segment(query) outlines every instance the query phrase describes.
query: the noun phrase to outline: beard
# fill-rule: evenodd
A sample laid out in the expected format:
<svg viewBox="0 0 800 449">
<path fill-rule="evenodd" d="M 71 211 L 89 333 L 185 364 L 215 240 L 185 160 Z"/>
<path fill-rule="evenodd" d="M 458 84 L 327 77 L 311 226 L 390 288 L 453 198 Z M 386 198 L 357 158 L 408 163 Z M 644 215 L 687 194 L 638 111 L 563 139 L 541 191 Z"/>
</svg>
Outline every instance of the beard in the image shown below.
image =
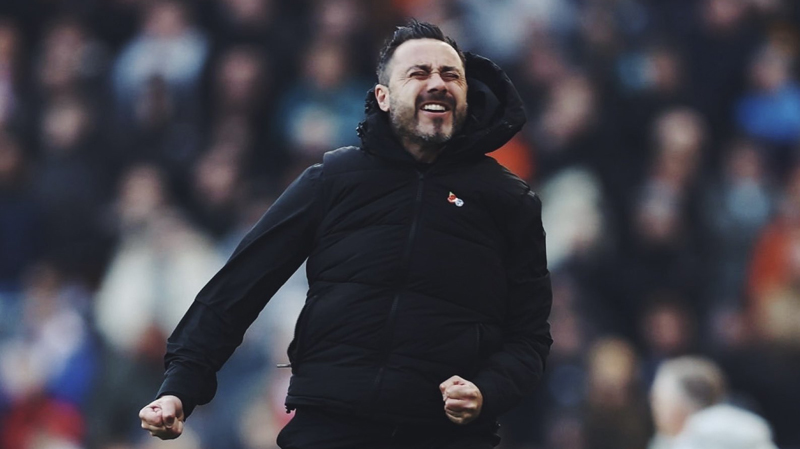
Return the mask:
<svg viewBox="0 0 800 449">
<path fill-rule="evenodd" d="M 466 119 L 467 111 L 467 104 L 456 105 L 454 99 L 446 94 L 431 94 L 418 96 L 414 104 L 403 103 L 390 94 L 392 107 L 389 111 L 390 122 L 393 130 L 402 142 L 410 143 L 424 147 L 438 147 L 449 141 L 462 127 Z M 433 118 L 430 125 L 431 129 L 423 131 L 421 127 L 419 112 L 420 105 L 427 101 L 435 101 L 447 104 L 450 108 L 452 123 L 448 130 L 445 117 Z"/>
</svg>

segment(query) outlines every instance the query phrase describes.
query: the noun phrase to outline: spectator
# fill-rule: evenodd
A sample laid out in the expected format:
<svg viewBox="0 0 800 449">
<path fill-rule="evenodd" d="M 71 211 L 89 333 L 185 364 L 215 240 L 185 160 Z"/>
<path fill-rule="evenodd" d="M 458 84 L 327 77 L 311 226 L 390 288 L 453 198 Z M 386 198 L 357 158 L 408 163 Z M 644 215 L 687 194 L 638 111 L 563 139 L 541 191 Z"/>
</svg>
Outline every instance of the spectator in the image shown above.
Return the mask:
<svg viewBox="0 0 800 449">
<path fill-rule="evenodd" d="M 753 90 L 740 100 L 736 108 L 737 123 L 748 135 L 769 144 L 768 159 L 771 169 L 781 176 L 786 174 L 786 167 L 790 167 L 794 157 L 793 148 L 800 140 L 800 87 L 791 75 L 792 58 L 787 52 L 771 44 L 762 49 L 752 63 L 750 68 Z"/>
<path fill-rule="evenodd" d="M 4 127 L 8 125 L 19 110 L 20 106 L 19 89 L 19 78 L 21 74 L 20 59 L 20 35 L 18 29 L 12 21 L 7 19 L 0 18 L 0 127 Z"/>
<path fill-rule="evenodd" d="M 579 74 L 571 74 L 554 81 L 548 93 L 545 105 L 534 132 L 538 151 L 537 166 L 541 179 L 546 179 L 564 167 L 593 162 L 604 157 L 603 150 L 597 143 L 596 91 L 587 77 Z"/>
<path fill-rule="evenodd" d="M 191 227 L 171 204 L 163 176 L 154 166 L 141 165 L 131 168 L 123 178 L 119 195 L 120 241 L 98 292 L 96 310 L 99 331 L 122 354 L 135 354 L 155 349 L 149 346 L 161 336 L 167 335 L 174 328 L 205 280 L 215 273 L 221 263 L 208 238 Z"/>
<path fill-rule="evenodd" d="M 270 70 L 269 75 L 276 85 L 283 86 L 292 83 L 296 73 L 296 68 L 302 53 L 297 51 L 297 47 L 303 45 L 308 38 L 310 26 L 301 14 L 307 6 L 302 2 L 286 2 L 271 0 L 219 0 L 211 3 L 215 9 L 211 29 L 214 34 L 214 42 L 223 53 L 240 48 L 253 48 L 264 54 L 259 57 L 273 62 L 269 65 L 282 70 Z"/>
<path fill-rule="evenodd" d="M 46 28 L 36 65 L 36 70 L 39 86 L 39 94 L 48 97 L 73 93 L 77 91 L 86 94 L 92 94 L 93 99 L 98 96 L 108 60 L 107 50 L 101 42 L 93 38 L 90 31 L 83 26 L 81 22 L 73 18 L 64 17 L 56 20 Z"/>
<path fill-rule="evenodd" d="M 704 201 L 704 220 L 713 231 L 710 258 L 715 261 L 712 276 L 716 280 L 710 283 L 709 301 L 714 309 L 740 309 L 743 305 L 748 267 L 756 241 L 773 212 L 775 200 L 775 186 L 769 171 L 764 163 L 762 147 L 753 141 L 739 140 L 729 144 L 726 151 L 727 155 L 720 175 L 708 184 Z"/>
<path fill-rule="evenodd" d="M 469 31 L 467 46 L 475 49 L 497 61 L 501 65 L 509 65 L 523 50 L 532 30 L 542 29 L 556 36 L 565 36 L 575 26 L 577 11 L 573 9 L 573 3 L 553 0 L 537 1 L 515 0 L 489 4 L 479 0 L 460 0 L 464 13 L 464 22 Z"/>
<path fill-rule="evenodd" d="M 0 245 L 3 249 L 0 253 L 0 321 L 0 335 L 4 334 L 5 326 L 13 324 L 15 314 L 12 308 L 15 301 L 12 296 L 20 290 L 21 276 L 27 266 L 37 260 L 43 249 L 39 239 L 42 223 L 41 211 L 31 191 L 29 177 L 29 162 L 18 142 L 10 135 L 0 132 Z"/>
<path fill-rule="evenodd" d="M 620 103 L 615 110 L 618 119 L 612 125 L 619 128 L 621 148 L 616 148 L 612 145 L 609 149 L 617 152 L 605 158 L 605 177 L 613 188 L 610 192 L 615 197 L 624 196 L 627 189 L 638 181 L 637 177 L 647 168 L 649 153 L 644 151 L 630 151 L 635 148 L 646 147 L 651 144 L 651 124 L 666 110 L 674 109 L 688 104 L 690 83 L 687 78 L 685 57 L 676 45 L 665 42 L 658 42 L 647 45 L 643 50 L 636 47 L 620 55 L 615 64 L 618 77 L 618 97 L 611 101 Z"/>
<path fill-rule="evenodd" d="M 277 20 L 280 7 L 279 2 L 272 0 L 219 0 L 216 5 L 219 15 L 217 24 L 220 28 L 219 33 L 235 42 L 255 44 L 269 44 L 272 39 L 276 38 L 276 30 L 284 31 L 287 24 Z"/>
<path fill-rule="evenodd" d="M 639 362 L 633 347 L 627 341 L 616 338 L 608 338 L 597 341 L 593 346 L 588 357 L 588 368 L 585 427 L 588 449 L 594 449 L 631 449 L 645 447 L 650 429 L 650 423 L 648 419 L 646 399 L 638 384 Z"/>
<path fill-rule="evenodd" d="M 696 315 L 691 310 L 680 296 L 664 292 L 660 292 L 652 295 L 644 309 L 640 325 L 640 331 L 644 345 L 643 368 L 646 384 L 652 384 L 658 366 L 665 360 L 684 355 L 695 350 L 697 331 Z"/>
<path fill-rule="evenodd" d="M 172 202 L 164 177 L 157 167 L 143 164 L 131 167 L 124 175 L 120 186 L 117 203 L 119 242 L 98 289 L 93 310 L 99 334 L 106 343 L 101 380 L 96 387 L 90 415 L 91 441 L 96 444 L 126 441 L 139 427 L 122 418 L 138 410 L 137 401 L 160 376 L 163 347 L 161 343 L 175 326 L 206 278 L 212 275 L 222 263 L 209 237 L 192 227 Z M 103 399 L 113 394 L 114 402 Z"/>
<path fill-rule="evenodd" d="M 228 48 L 219 58 L 215 67 L 213 92 L 214 98 L 212 109 L 215 113 L 223 115 L 240 115 L 249 116 L 256 113 L 264 101 L 266 94 L 270 93 L 271 79 L 270 65 L 255 47 L 238 46 Z"/>
<path fill-rule="evenodd" d="M 169 88 L 163 79 L 157 77 L 150 80 L 141 94 L 136 100 L 134 122 L 117 128 L 117 134 L 124 137 L 115 139 L 118 145 L 110 150 L 114 152 L 112 158 L 118 170 L 115 174 L 120 177 L 120 172 L 131 165 L 139 163 L 152 163 L 163 169 L 171 186 L 185 185 L 189 178 L 188 174 L 200 151 L 200 143 L 201 135 L 196 121 L 181 116 L 179 98 Z"/>
<path fill-rule="evenodd" d="M 684 20 L 692 25 L 680 43 L 687 62 L 687 74 L 691 80 L 689 92 L 690 105 L 708 119 L 709 139 L 712 143 L 717 143 L 721 136 L 729 135 L 733 130 L 733 116 L 731 112 L 735 106 L 737 97 L 746 84 L 747 62 L 751 56 L 758 38 L 750 20 L 747 2 L 738 0 L 705 0 L 701 2 L 686 2 L 680 7 L 691 12 Z"/>
<path fill-rule="evenodd" d="M 714 363 L 704 358 L 684 357 L 665 361 L 659 368 L 651 393 L 652 410 L 657 432 L 649 447 L 653 449 L 775 449 L 769 427 L 762 418 L 749 411 L 722 403 L 726 390 L 724 375 Z"/>
<path fill-rule="evenodd" d="M 550 201 L 544 201 L 543 210 L 543 222 L 550 231 L 548 237 L 548 252 L 549 262 L 553 269 L 558 269 L 560 266 L 595 250 L 600 243 L 600 236 L 604 228 L 604 217 L 602 212 L 603 192 L 596 178 L 591 173 L 584 170 L 570 169 L 558 174 L 542 186 L 541 195 Z"/>
<path fill-rule="evenodd" d="M 637 192 L 639 196 L 634 202 L 630 247 L 627 251 L 630 277 L 625 282 L 628 287 L 627 298 L 631 305 L 631 310 L 637 310 L 636 305 L 651 292 L 679 288 L 679 293 L 695 304 L 701 291 L 701 253 L 702 229 L 698 226 L 696 218 L 700 207 L 696 192 L 703 150 L 707 135 L 702 117 L 690 109 L 679 108 L 665 111 L 656 119 L 653 129 L 655 147 L 650 169 L 646 179 Z"/>
<path fill-rule="evenodd" d="M 95 117 L 84 98 L 74 95 L 54 97 L 45 107 L 40 127 L 40 148 L 42 153 L 37 167 L 35 188 L 39 202 L 42 206 L 46 222 L 43 239 L 47 244 L 48 254 L 65 269 L 69 269 L 71 274 L 78 274 L 88 280 L 98 275 L 98 267 L 102 262 L 108 241 L 108 234 L 103 232 L 99 212 L 107 199 L 103 195 L 106 184 L 102 169 L 98 164 L 96 143 L 94 139 Z M 82 254 L 81 260 L 73 260 L 75 254 Z"/>
<path fill-rule="evenodd" d="M 355 37 L 362 37 L 366 21 L 362 14 L 364 10 L 358 0 L 312 0 L 312 7 L 311 16 L 312 25 L 317 32 L 316 39 L 320 41 L 331 41 L 346 42 Z"/>
<path fill-rule="evenodd" d="M 363 117 L 363 99 L 367 84 L 359 80 L 357 74 L 353 73 L 346 49 L 341 41 L 328 41 L 316 40 L 309 49 L 303 65 L 303 79 L 290 87 L 279 103 L 278 116 L 278 128 L 281 132 L 283 141 L 287 144 L 297 165 L 306 166 L 308 161 L 315 162 L 320 158 L 323 152 L 332 148 L 359 143 L 352 123 L 358 123 Z"/>
<path fill-rule="evenodd" d="M 278 87 L 275 83 L 276 71 L 272 69 L 273 65 L 267 57 L 255 47 L 239 45 L 229 47 L 219 55 L 214 64 L 211 91 L 212 96 L 207 108 L 211 130 L 207 139 L 211 141 L 211 147 L 232 146 L 236 147 L 237 158 L 244 167 L 248 168 L 242 175 L 248 178 L 257 178 L 261 181 L 268 182 L 277 178 L 285 167 L 287 155 L 283 148 L 276 143 L 276 138 L 271 127 L 264 125 L 272 122 L 277 104 L 272 98 L 278 93 Z"/>
<path fill-rule="evenodd" d="M 86 314 L 89 298 L 86 290 L 80 285 L 70 281 L 52 265 L 41 264 L 26 273 L 27 283 L 23 296 L 23 311 L 18 332 L 2 344 L 0 365 L 0 403 L 8 401 L 8 409 L 0 421 L 0 446 L 11 448 L 34 447 L 38 439 L 65 441 L 76 446 L 82 442 L 86 431 L 82 411 L 90 393 L 97 367 L 97 354 L 95 345 L 87 324 Z"/>
<path fill-rule="evenodd" d="M 781 199 L 780 211 L 764 230 L 760 237 L 754 252 L 749 281 L 751 309 L 761 334 L 771 342 L 800 349 L 797 321 L 800 317 L 800 167 L 794 169 Z"/>
<path fill-rule="evenodd" d="M 195 215 L 199 221 L 217 240 L 232 231 L 237 219 L 237 212 L 243 197 L 242 193 L 244 188 L 242 180 L 242 154 L 237 154 L 234 147 L 219 144 L 202 156 L 195 167 L 193 179 L 193 203 L 195 207 Z"/>
<path fill-rule="evenodd" d="M 191 115 L 196 106 L 194 102 L 201 74 L 208 55 L 208 41 L 202 31 L 195 27 L 190 17 L 190 11 L 186 5 L 178 0 L 158 0 L 145 9 L 143 22 L 137 35 L 122 51 L 115 63 L 112 76 L 115 94 L 121 117 L 129 120 L 134 113 L 136 100 L 147 88 L 154 78 L 162 80 L 165 87 L 176 100 L 176 105 L 181 116 Z"/>
</svg>

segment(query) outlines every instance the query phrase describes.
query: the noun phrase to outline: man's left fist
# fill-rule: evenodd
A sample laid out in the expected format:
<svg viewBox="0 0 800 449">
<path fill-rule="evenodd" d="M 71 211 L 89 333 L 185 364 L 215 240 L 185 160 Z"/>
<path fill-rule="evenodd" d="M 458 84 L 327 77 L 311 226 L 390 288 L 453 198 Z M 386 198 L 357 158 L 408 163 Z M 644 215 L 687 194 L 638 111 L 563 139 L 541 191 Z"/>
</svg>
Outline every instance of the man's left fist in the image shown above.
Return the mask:
<svg viewBox="0 0 800 449">
<path fill-rule="evenodd" d="M 440 391 L 442 392 L 445 412 L 448 418 L 453 422 L 460 425 L 466 424 L 476 419 L 480 414 L 483 403 L 483 398 L 481 393 L 476 385 L 458 376 L 453 376 L 440 384 Z"/>
</svg>

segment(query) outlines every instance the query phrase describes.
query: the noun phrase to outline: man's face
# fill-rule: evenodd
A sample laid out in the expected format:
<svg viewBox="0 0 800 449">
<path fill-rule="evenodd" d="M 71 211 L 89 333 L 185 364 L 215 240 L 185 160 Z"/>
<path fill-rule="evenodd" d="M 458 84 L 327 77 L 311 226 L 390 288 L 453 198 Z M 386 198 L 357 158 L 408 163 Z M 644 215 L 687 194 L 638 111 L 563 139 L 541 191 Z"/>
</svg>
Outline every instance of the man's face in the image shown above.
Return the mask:
<svg viewBox="0 0 800 449">
<path fill-rule="evenodd" d="M 463 125 L 467 112 L 467 83 L 463 64 L 456 51 L 447 43 L 433 39 L 415 39 L 402 43 L 396 50 L 387 69 L 390 75 L 388 86 L 377 85 L 376 96 L 381 109 L 389 113 L 392 126 L 402 141 L 419 145 L 442 144 L 448 141 Z"/>
</svg>

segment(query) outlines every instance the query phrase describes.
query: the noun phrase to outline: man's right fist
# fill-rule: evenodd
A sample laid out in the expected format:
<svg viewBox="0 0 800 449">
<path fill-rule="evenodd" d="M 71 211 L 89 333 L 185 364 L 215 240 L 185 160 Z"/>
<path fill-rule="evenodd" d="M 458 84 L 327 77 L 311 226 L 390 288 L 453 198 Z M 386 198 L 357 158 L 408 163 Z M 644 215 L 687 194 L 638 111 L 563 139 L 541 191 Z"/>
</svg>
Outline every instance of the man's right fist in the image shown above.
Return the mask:
<svg viewBox="0 0 800 449">
<path fill-rule="evenodd" d="M 180 436 L 183 430 L 184 424 L 184 417 L 181 400 L 177 397 L 172 395 L 166 395 L 157 399 L 146 406 L 139 413 L 142 428 L 149 431 L 152 435 L 164 440 L 174 439 Z"/>
</svg>

